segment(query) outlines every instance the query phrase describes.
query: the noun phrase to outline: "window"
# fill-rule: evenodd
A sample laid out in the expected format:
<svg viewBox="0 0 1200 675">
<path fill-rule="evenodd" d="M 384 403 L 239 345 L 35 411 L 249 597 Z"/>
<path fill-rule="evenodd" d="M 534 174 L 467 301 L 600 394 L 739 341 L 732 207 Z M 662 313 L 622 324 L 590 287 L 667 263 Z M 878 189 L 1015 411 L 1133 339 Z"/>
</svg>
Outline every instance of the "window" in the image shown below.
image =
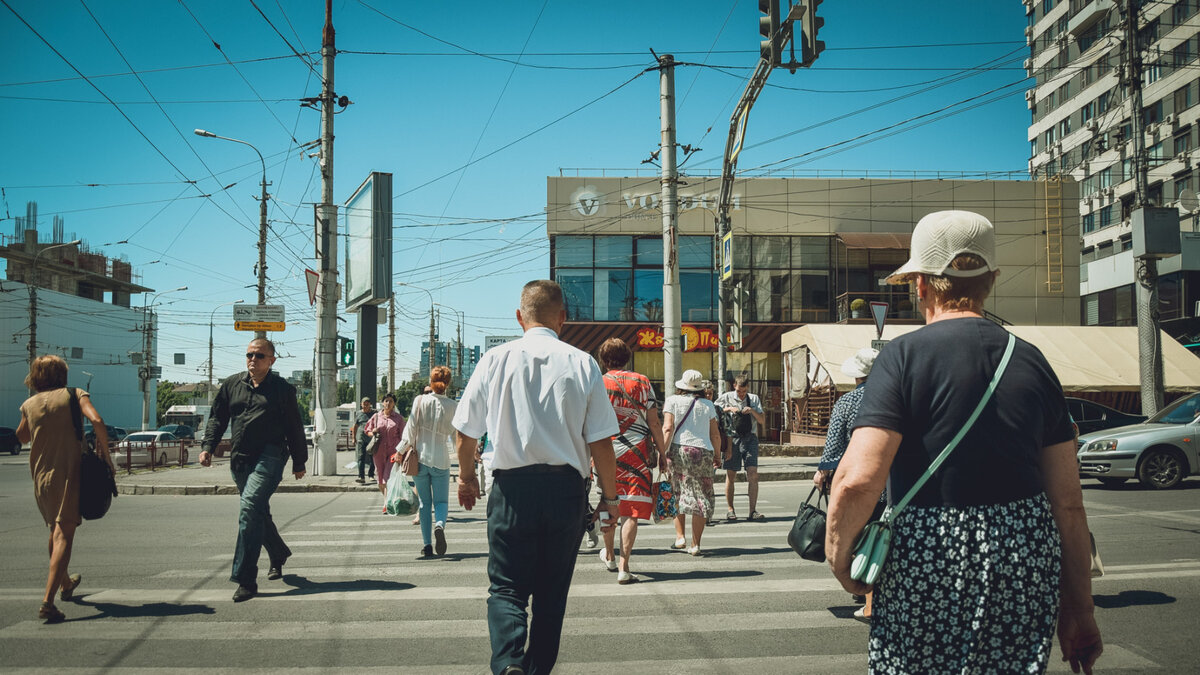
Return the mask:
<svg viewBox="0 0 1200 675">
<path fill-rule="evenodd" d="M 634 239 L 634 265 L 637 267 L 657 267 L 661 270 L 663 263 L 662 237 L 639 237 Z"/>
<path fill-rule="evenodd" d="M 1034 156 L 1038 153 L 1037 140 L 1036 138 L 1030 141 L 1030 157 Z"/>
<path fill-rule="evenodd" d="M 831 238 L 822 236 L 800 236 L 792 238 L 792 269 L 811 270 L 824 270 L 829 268 L 831 263 L 830 246 Z"/>
<path fill-rule="evenodd" d="M 1087 175 L 1080 184 L 1080 194 L 1085 197 L 1097 191 L 1097 182 L 1094 175 Z"/>
<path fill-rule="evenodd" d="M 684 269 L 695 269 L 714 270 L 714 259 L 713 238 L 706 236 L 678 236 L 678 242 L 679 268 Z"/>
<path fill-rule="evenodd" d="M 555 267 L 559 268 L 566 267 L 591 267 L 593 263 L 592 250 L 592 236 L 583 236 L 561 235 L 555 238 Z"/>
<path fill-rule="evenodd" d="M 1080 110 L 1080 118 L 1081 122 L 1086 122 L 1094 117 L 1096 105 L 1094 100 L 1083 105 Z"/>
<path fill-rule="evenodd" d="M 623 269 L 595 269 L 594 274 L 594 321 L 632 321 L 634 317 L 633 304 L 634 300 L 633 273 L 629 268 Z"/>
<path fill-rule="evenodd" d="M 593 321 L 593 270 L 559 269 L 556 273 L 556 280 L 562 288 L 568 320 L 583 321 Z"/>
<path fill-rule="evenodd" d="M 1163 118 L 1162 101 L 1159 100 L 1143 108 L 1143 124 L 1147 125 L 1159 122 Z M 1126 136 L 1128 139 L 1129 135 Z"/>
<path fill-rule="evenodd" d="M 1111 187 L 1112 185 L 1112 166 L 1102 169 L 1097 175 L 1098 179 L 1098 183 L 1097 187 L 1101 189 Z"/>
<path fill-rule="evenodd" d="M 752 264 L 755 269 L 780 269 L 790 267 L 790 256 L 791 242 L 789 237 L 779 237 L 759 236 L 754 238 Z"/>
<path fill-rule="evenodd" d="M 1072 130 L 1071 127 L 1071 117 L 1069 116 L 1059 122 L 1059 131 L 1058 133 L 1060 138 L 1064 138 L 1070 134 Z"/>
<path fill-rule="evenodd" d="M 710 270 L 685 270 L 680 272 L 681 318 L 684 322 L 705 321 L 716 321 L 716 294 L 717 278 L 715 273 Z"/>
<path fill-rule="evenodd" d="M 1052 126 L 1045 131 L 1044 136 L 1045 145 L 1048 150 L 1054 143 L 1055 141 L 1055 128 Z"/>
<path fill-rule="evenodd" d="M 791 306 L 790 299 L 790 274 L 784 270 L 755 270 L 752 274 L 751 305 L 753 309 L 752 317 L 747 320 L 761 322 L 785 322 L 790 315 Z"/>
<path fill-rule="evenodd" d="M 634 270 L 634 290 L 633 307 L 634 321 L 663 321 L 663 304 L 662 297 L 663 275 L 660 261 L 660 269 L 655 270 L 643 269 Z"/>
<path fill-rule="evenodd" d="M 1189 16 L 1195 12 L 1197 3 L 1193 0 L 1183 0 L 1175 3 L 1172 9 L 1172 23 L 1177 26 L 1183 24 Z"/>
<path fill-rule="evenodd" d="M 1108 109 L 1108 95 L 1102 95 L 1096 99 L 1096 114 L 1099 115 L 1104 114 Z"/>
<path fill-rule="evenodd" d="M 1081 263 L 1091 262 L 1095 260 L 1095 246 L 1089 246 L 1082 249 L 1081 254 Z"/>
<path fill-rule="evenodd" d="M 632 236 L 600 236 L 595 239 L 594 247 L 595 251 L 594 258 L 596 267 L 630 267 L 632 258 Z"/>
<path fill-rule="evenodd" d="M 829 274 L 825 272 L 816 272 L 800 273 L 794 272 L 791 276 L 791 320 L 797 322 L 824 322 L 829 320 L 829 309 L 831 305 L 829 294 Z"/>
<path fill-rule="evenodd" d="M 1174 175 L 1173 184 L 1173 193 L 1176 199 L 1179 199 L 1184 190 L 1193 191 L 1193 183 L 1190 171 Z"/>
<path fill-rule="evenodd" d="M 1171 50 L 1171 61 L 1176 69 L 1181 68 L 1190 62 L 1193 58 L 1192 43 L 1191 39 L 1182 42 Z"/>
<path fill-rule="evenodd" d="M 1120 251 L 1132 250 L 1132 234 L 1123 234 L 1119 239 Z"/>
<path fill-rule="evenodd" d="M 1173 138 L 1173 155 L 1178 156 L 1185 153 L 1191 149 L 1191 139 L 1190 128 L 1184 130 L 1182 134 Z"/>
<path fill-rule="evenodd" d="M 1095 231 L 1095 213 L 1087 213 L 1082 216 L 1082 227 L 1084 234 Z"/>
<path fill-rule="evenodd" d="M 1109 204 L 1101 208 L 1099 222 L 1099 228 L 1103 228 L 1111 226 L 1113 222 L 1113 205 Z"/>
<path fill-rule="evenodd" d="M 1174 100 L 1174 106 L 1173 110 L 1177 114 L 1189 108 L 1193 105 L 1193 98 L 1190 84 L 1182 87 L 1174 92 L 1173 98 Z"/>
<path fill-rule="evenodd" d="M 1096 247 L 1096 256 L 1097 260 L 1103 259 L 1113 255 L 1113 243 L 1111 239 L 1110 241 L 1099 242 Z"/>
<path fill-rule="evenodd" d="M 1159 80 L 1162 75 L 1162 70 L 1160 61 L 1145 65 L 1143 72 L 1143 83 L 1148 85 Z"/>
<path fill-rule="evenodd" d="M 1042 15 L 1044 16 L 1050 12 L 1054 8 L 1056 4 L 1056 0 L 1042 0 Z"/>
<path fill-rule="evenodd" d="M 1162 206 L 1164 202 L 1163 197 L 1163 183 L 1159 181 L 1148 186 L 1146 197 L 1149 204 L 1156 206 Z"/>
<path fill-rule="evenodd" d="M 1148 158 L 1152 164 L 1155 162 L 1161 163 L 1164 157 L 1163 150 L 1164 150 L 1162 141 L 1161 141 L 1152 145 L 1147 148 L 1147 154 Z"/>
</svg>

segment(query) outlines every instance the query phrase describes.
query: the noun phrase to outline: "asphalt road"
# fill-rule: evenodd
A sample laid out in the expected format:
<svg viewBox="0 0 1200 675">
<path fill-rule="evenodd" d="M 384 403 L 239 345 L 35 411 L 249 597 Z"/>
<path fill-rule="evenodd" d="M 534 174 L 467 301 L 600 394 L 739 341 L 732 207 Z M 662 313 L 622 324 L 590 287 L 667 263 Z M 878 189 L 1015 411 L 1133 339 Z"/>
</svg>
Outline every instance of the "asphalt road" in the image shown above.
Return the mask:
<svg viewBox="0 0 1200 675">
<path fill-rule="evenodd" d="M 26 456 L 0 458 L 4 574 L 0 582 L 0 669 L 7 673 L 144 672 L 221 672 L 225 671 L 485 673 L 489 653 L 486 622 L 486 544 L 482 512 L 451 511 L 448 554 L 442 559 L 419 561 L 420 534 L 408 519 L 380 515 L 380 496 L 360 493 L 281 494 L 272 502 L 276 521 L 295 553 L 281 581 L 260 580 L 261 597 L 234 605 L 228 576 L 235 531 L 236 497 L 122 495 L 104 520 L 84 523 L 77 537 L 72 570 L 85 576 L 76 601 L 59 604 L 69 621 L 52 627 L 34 618 L 46 573 L 46 533 L 32 500 Z M 867 627 L 849 617 L 855 608 L 822 564 L 803 562 L 785 545 L 786 530 L 808 483 L 764 483 L 760 509 L 769 517 L 766 523 L 717 524 L 706 532 L 700 559 L 667 549 L 674 536 L 668 525 L 642 527 L 632 566 L 643 583 L 621 587 L 590 550 L 580 549 L 557 673 L 745 673 L 860 673 L 866 670 Z M 1098 615 L 1106 643 L 1101 672 L 1197 672 L 1193 629 L 1200 610 L 1200 480 L 1191 479 L 1180 489 L 1159 494 L 1130 486 L 1112 491 L 1087 481 L 1085 497 L 1108 574 L 1094 583 Z M 1069 672 L 1054 655 L 1050 672 Z M 746 514 L 745 493 L 738 496 L 739 512 Z"/>
</svg>

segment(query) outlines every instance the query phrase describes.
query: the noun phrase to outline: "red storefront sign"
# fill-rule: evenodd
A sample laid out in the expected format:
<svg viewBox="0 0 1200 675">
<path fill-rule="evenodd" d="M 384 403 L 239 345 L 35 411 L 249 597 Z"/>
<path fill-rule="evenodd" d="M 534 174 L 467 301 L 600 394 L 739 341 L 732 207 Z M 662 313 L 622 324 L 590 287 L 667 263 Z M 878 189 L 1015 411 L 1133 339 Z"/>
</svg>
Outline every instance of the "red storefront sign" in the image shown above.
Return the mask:
<svg viewBox="0 0 1200 675">
<path fill-rule="evenodd" d="M 682 325 L 681 330 L 685 352 L 698 351 L 716 351 L 719 347 L 719 340 L 718 333 L 709 328 L 699 328 L 689 325 Z M 636 334 L 636 346 L 641 349 L 662 349 L 664 340 L 663 333 L 656 328 L 646 327 L 638 330 Z M 733 347 L 726 347 L 732 351 Z"/>
</svg>

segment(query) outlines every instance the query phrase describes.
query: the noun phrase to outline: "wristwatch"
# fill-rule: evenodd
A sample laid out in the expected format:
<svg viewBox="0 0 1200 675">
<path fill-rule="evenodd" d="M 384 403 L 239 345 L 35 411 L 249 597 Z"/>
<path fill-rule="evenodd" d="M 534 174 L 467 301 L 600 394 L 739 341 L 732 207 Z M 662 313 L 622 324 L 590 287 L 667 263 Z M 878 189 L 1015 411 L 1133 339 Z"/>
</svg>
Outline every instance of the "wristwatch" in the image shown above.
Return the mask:
<svg viewBox="0 0 1200 675">
<path fill-rule="evenodd" d="M 619 506 L 619 498 L 616 497 L 610 498 L 602 496 L 601 501 L 604 505 L 611 506 Z"/>
</svg>

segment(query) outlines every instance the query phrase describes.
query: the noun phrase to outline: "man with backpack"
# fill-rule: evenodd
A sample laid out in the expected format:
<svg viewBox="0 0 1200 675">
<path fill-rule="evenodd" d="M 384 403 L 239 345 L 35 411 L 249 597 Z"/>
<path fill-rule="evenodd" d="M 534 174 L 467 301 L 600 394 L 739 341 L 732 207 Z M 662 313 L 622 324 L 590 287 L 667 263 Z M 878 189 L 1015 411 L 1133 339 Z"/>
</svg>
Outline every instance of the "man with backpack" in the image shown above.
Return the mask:
<svg viewBox="0 0 1200 675">
<path fill-rule="evenodd" d="M 765 426 L 765 417 L 759 396 L 748 391 L 749 377 L 742 375 L 735 378 L 733 391 L 727 391 L 718 397 L 715 404 L 724 414 L 728 433 L 732 443 L 732 455 L 724 464 L 726 475 L 725 495 L 728 509 L 725 520 L 732 522 L 738 520 L 733 503 L 736 474 L 745 466 L 749 504 L 749 521 L 762 521 L 766 518 L 756 510 L 758 491 L 758 442 L 757 431 L 760 425 Z"/>
</svg>

